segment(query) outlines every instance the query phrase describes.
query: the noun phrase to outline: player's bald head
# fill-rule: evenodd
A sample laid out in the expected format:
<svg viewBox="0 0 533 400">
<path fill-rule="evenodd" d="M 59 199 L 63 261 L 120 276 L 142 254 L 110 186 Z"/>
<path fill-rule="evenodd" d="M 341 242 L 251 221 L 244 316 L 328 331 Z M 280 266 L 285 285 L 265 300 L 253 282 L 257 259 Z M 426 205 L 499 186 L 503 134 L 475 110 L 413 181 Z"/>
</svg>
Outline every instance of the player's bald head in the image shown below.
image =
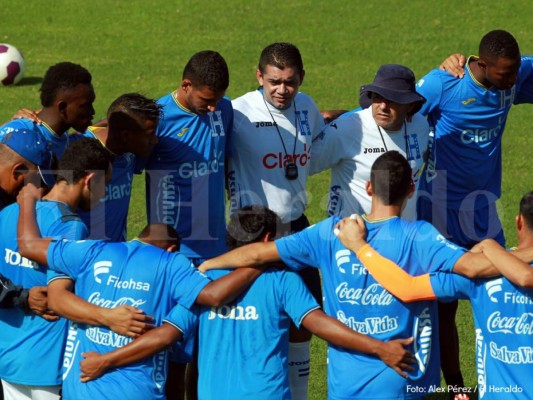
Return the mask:
<svg viewBox="0 0 533 400">
<path fill-rule="evenodd" d="M 173 246 L 175 247 L 175 250 L 179 250 L 180 244 L 180 238 L 178 232 L 171 226 L 167 224 L 159 223 L 150 223 L 139 233 L 138 238 L 144 242 L 165 250 L 166 250 Z"/>
</svg>

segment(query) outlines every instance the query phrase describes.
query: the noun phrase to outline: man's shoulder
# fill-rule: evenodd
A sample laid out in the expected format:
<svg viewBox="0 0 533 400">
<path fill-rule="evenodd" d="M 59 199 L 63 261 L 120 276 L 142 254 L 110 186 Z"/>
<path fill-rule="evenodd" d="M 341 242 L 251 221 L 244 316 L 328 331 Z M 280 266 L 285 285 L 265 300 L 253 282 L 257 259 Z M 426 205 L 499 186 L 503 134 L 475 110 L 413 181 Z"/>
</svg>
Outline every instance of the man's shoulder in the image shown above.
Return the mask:
<svg viewBox="0 0 533 400">
<path fill-rule="evenodd" d="M 301 108 L 302 106 L 307 107 L 311 106 L 312 105 L 313 107 L 317 107 L 315 102 L 312 97 L 307 94 L 303 92 L 298 92 L 296 96 L 295 97 L 295 101 L 297 104 L 297 108 Z"/>
<path fill-rule="evenodd" d="M 19 129 L 23 129 L 30 130 L 39 131 L 38 125 L 30 120 L 25 118 L 21 118 L 17 119 L 11 120 L 0 126 L 0 130 L 1 129 L 3 133 L 7 128 L 8 132 L 11 128 L 12 130 Z"/>
<path fill-rule="evenodd" d="M 240 110 L 250 108 L 250 107 L 255 108 L 259 103 L 263 105 L 263 98 L 258 90 L 254 90 L 246 93 L 241 96 L 236 98 L 231 101 L 232 105 L 235 110 Z"/>
</svg>

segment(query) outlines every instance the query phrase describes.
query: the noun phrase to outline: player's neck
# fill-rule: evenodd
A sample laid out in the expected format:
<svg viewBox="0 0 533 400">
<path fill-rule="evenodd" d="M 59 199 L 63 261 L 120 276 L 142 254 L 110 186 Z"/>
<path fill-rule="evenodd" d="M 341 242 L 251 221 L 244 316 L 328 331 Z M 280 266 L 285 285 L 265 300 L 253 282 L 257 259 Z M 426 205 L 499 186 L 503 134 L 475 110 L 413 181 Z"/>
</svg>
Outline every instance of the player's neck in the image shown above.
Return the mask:
<svg viewBox="0 0 533 400">
<path fill-rule="evenodd" d="M 518 240 L 518 244 L 517 248 L 520 249 L 530 248 L 533 247 L 533 232 L 529 231 L 527 232 L 519 235 Z"/>
<path fill-rule="evenodd" d="M 185 96 L 185 92 L 180 88 L 172 93 L 173 96 L 176 101 L 182 108 L 191 112 L 193 111 L 191 111 Z"/>
<path fill-rule="evenodd" d="M 60 181 L 54 185 L 48 194 L 43 197 L 43 199 L 61 202 L 67 204 L 73 211 L 77 211 L 80 200 L 81 194 L 81 188 L 76 184 L 69 184 L 65 181 Z"/>
<path fill-rule="evenodd" d="M 373 196 L 372 199 L 371 212 L 367 216 L 368 220 L 373 221 L 385 219 L 393 217 L 399 217 L 401 213 L 402 207 L 397 205 L 385 205 L 378 199 Z"/>
<path fill-rule="evenodd" d="M 110 151 L 115 154 L 122 154 L 125 152 L 122 147 L 118 135 L 110 134 L 108 126 L 107 128 L 97 128 L 93 130 L 93 135 Z"/>
<path fill-rule="evenodd" d="M 38 114 L 39 118 L 46 124 L 46 126 L 53 130 L 52 134 L 53 133 L 59 136 L 63 135 L 70 127 L 63 123 L 62 119 L 54 112 L 50 109 L 45 107 Z"/>
</svg>

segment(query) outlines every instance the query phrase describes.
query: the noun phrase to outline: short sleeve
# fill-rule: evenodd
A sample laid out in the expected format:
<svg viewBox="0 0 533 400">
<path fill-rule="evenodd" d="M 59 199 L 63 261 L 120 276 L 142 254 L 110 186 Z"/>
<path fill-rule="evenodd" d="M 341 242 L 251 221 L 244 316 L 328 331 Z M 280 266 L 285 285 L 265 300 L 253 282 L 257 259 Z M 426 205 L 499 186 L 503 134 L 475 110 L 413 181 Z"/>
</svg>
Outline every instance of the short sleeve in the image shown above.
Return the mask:
<svg viewBox="0 0 533 400">
<path fill-rule="evenodd" d="M 431 274 L 430 281 L 434 292 L 438 300 L 444 302 L 450 302 L 459 299 L 469 299 L 473 291 L 474 285 L 473 281 L 463 276 L 453 273 L 448 273 L 440 272 L 438 273 Z"/>
<path fill-rule="evenodd" d="M 288 271 L 280 271 L 280 279 L 279 286 L 282 298 L 282 303 L 286 312 L 299 329 L 304 318 L 311 312 L 320 308 L 320 307 L 309 291 L 300 277 L 296 273 Z"/>
<path fill-rule="evenodd" d="M 521 65 L 518 74 L 516 85 L 516 96 L 513 104 L 533 103 L 533 56 L 522 56 L 521 61 Z"/>
<path fill-rule="evenodd" d="M 91 241 L 52 240 L 49 245 L 47 253 L 47 260 L 49 269 L 59 274 L 65 275 L 75 280 L 82 270 L 85 265 L 90 263 L 94 249 L 98 244 L 99 242 Z"/>
<path fill-rule="evenodd" d="M 171 288 L 173 299 L 187 308 L 191 308 L 199 294 L 210 281 L 204 274 L 198 271 L 190 261 L 186 257 L 179 253 L 169 253 L 170 260 L 167 261 L 172 265 L 168 269 L 169 273 L 168 280 L 169 278 L 168 284 Z"/>
<path fill-rule="evenodd" d="M 416 86 L 417 92 L 421 94 L 426 100 L 419 112 L 423 115 L 426 116 L 436 109 L 440 103 L 441 99 L 443 85 L 440 76 L 441 73 L 447 73 L 436 69 L 430 72 L 425 76 L 419 80 Z"/>
<path fill-rule="evenodd" d="M 458 259 L 464 255 L 467 250 L 451 242 L 441 235 L 438 230 L 428 223 L 420 220 L 417 224 L 416 248 L 417 254 L 417 258 L 425 263 L 429 268 L 429 272 L 446 272 L 451 273 Z"/>
<path fill-rule="evenodd" d="M 281 259 L 290 269 L 299 270 L 311 266 L 319 269 L 321 255 L 320 251 L 325 247 L 319 244 L 324 240 L 333 240 L 333 226 L 335 222 L 334 218 L 329 218 L 319 223 L 311 226 L 302 231 L 274 241 Z"/>
<path fill-rule="evenodd" d="M 317 137 L 313 139 L 311 151 L 311 155 L 310 174 L 313 175 L 328 169 L 340 161 L 344 144 L 340 133 L 338 130 L 338 122 L 334 121 L 324 127 Z"/>
<path fill-rule="evenodd" d="M 182 332 L 184 341 L 185 340 L 195 335 L 198 325 L 200 310 L 200 306 L 196 305 L 189 309 L 185 308 L 182 304 L 178 304 L 173 307 L 169 313 L 163 320 L 163 322 L 171 325 L 178 330 Z"/>
</svg>

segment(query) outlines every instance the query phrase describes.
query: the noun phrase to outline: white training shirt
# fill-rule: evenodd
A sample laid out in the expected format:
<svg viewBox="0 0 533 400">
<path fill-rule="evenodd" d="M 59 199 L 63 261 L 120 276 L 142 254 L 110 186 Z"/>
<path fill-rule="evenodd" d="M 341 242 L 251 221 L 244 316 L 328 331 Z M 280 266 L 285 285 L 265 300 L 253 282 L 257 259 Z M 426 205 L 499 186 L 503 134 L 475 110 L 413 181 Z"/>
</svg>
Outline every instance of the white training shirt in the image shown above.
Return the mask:
<svg viewBox="0 0 533 400">
<path fill-rule="evenodd" d="M 297 219 L 303 214 L 307 204 L 306 184 L 309 173 L 312 140 L 318 135 L 323 125 L 323 119 L 314 101 L 306 94 L 298 93 L 292 105 L 286 109 L 280 110 L 265 101 L 260 90 L 248 93 L 232 101 L 234 112 L 234 126 L 232 135 L 233 145 L 233 154 L 229 164 L 230 213 L 246 205 L 262 205 L 268 207 L 279 215 L 283 222 L 289 222 Z M 298 169 L 298 179 L 288 180 L 285 175 L 285 166 L 293 161 Z M 296 139 L 296 128 L 298 132 Z"/>
<path fill-rule="evenodd" d="M 414 115 L 411 122 L 406 122 L 405 128 L 407 139 L 403 127 L 398 131 L 388 131 L 378 127 L 372 115 L 371 107 L 359 111 L 345 114 L 333 121 L 325 127 L 320 135 L 313 143 L 313 156 L 310 173 L 315 174 L 324 170 L 331 168 L 331 175 L 330 194 L 328 204 L 328 215 L 334 215 L 347 216 L 353 213 L 369 213 L 371 206 L 371 197 L 366 194 L 366 182 L 370 180 L 370 171 L 374 162 L 382 153 L 395 149 L 407 158 L 413 169 L 413 178 L 417 188 L 425 153 L 428 143 L 429 126 L 425 118 L 420 114 Z M 409 200 L 402 214 L 403 219 L 416 220 L 416 202 L 417 192 L 414 196 Z"/>
</svg>

